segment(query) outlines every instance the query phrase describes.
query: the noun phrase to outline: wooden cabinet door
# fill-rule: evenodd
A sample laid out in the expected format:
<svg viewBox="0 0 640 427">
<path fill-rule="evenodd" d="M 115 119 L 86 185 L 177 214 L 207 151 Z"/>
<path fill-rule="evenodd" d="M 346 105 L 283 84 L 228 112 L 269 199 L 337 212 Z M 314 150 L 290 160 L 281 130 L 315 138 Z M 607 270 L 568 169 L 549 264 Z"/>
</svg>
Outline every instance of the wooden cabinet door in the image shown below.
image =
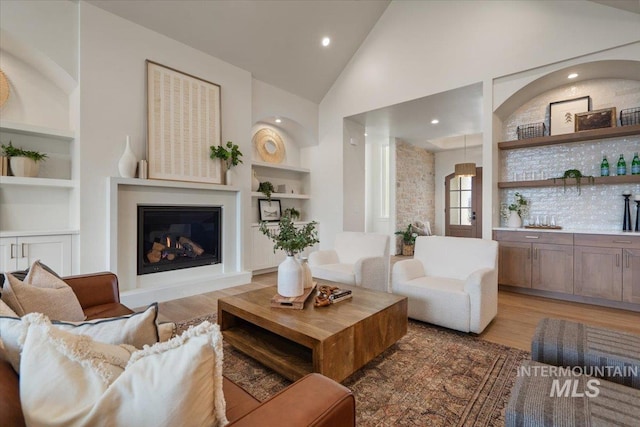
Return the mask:
<svg viewBox="0 0 640 427">
<path fill-rule="evenodd" d="M 574 288 L 574 294 L 584 296 L 608 299 L 618 301 L 622 301 L 622 249 L 615 248 L 577 246 L 574 249 L 574 271 L 575 275 Z"/>
<path fill-rule="evenodd" d="M 573 294 L 574 265 L 573 258 L 573 246 L 549 244 L 533 244 L 532 271 L 531 287 L 535 289 Z"/>
<path fill-rule="evenodd" d="M 531 288 L 531 265 L 532 243 L 508 242 L 501 241 L 499 244 L 499 258 L 498 267 L 499 265 L 498 284 L 505 285 Z"/>
<path fill-rule="evenodd" d="M 623 302 L 640 303 L 640 249 L 623 249 Z"/>
</svg>

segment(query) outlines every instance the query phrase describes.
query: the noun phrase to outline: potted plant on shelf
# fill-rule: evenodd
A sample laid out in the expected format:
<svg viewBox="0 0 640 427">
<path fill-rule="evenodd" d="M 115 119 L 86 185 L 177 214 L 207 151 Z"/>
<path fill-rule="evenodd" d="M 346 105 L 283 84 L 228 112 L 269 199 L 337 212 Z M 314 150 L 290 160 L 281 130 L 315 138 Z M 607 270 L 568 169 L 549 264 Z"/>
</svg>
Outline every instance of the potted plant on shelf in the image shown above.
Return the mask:
<svg viewBox="0 0 640 427">
<path fill-rule="evenodd" d="M 410 223 L 404 231 L 398 231 L 394 234 L 402 236 L 402 254 L 408 256 L 412 256 L 414 252 L 415 240 L 419 233 L 413 231 L 413 225 Z"/>
<path fill-rule="evenodd" d="M 9 159 L 11 170 L 14 176 L 21 177 L 37 177 L 39 170 L 39 164 L 47 158 L 47 154 L 41 153 L 41 152 L 14 147 L 10 141 L 8 145 L 1 145 L 2 149 L 5 156 L 9 157 Z"/>
<path fill-rule="evenodd" d="M 272 183 L 268 181 L 266 181 L 260 183 L 258 190 L 259 191 L 263 193 L 269 202 L 271 201 L 271 196 L 273 192 L 276 192 Z"/>
<path fill-rule="evenodd" d="M 528 214 L 529 206 L 528 202 L 521 193 L 515 192 L 515 202 L 508 205 L 506 209 L 502 208 L 502 213 L 503 217 L 507 220 L 507 226 L 510 228 L 518 228 L 522 227 L 522 218 Z"/>
<path fill-rule="evenodd" d="M 244 162 L 239 158 L 243 155 L 239 149 L 239 146 L 235 144 L 231 141 L 227 141 L 226 147 L 222 145 L 216 146 L 210 146 L 210 159 L 221 159 L 224 163 L 226 168 L 225 177 L 225 183 L 228 185 L 232 185 L 231 169 L 239 164 Z"/>
<path fill-rule="evenodd" d="M 285 260 L 278 266 L 278 275 L 277 282 L 278 294 L 287 297 L 296 297 L 304 294 L 304 286 L 303 267 L 294 257 L 305 249 L 319 242 L 316 228 L 317 222 L 313 221 L 301 226 L 297 227 L 294 222 L 290 214 L 285 211 L 275 229 L 269 227 L 267 222 L 261 221 L 259 229 L 262 233 L 274 242 L 274 252 L 279 249 L 283 250 L 287 256 Z"/>
</svg>

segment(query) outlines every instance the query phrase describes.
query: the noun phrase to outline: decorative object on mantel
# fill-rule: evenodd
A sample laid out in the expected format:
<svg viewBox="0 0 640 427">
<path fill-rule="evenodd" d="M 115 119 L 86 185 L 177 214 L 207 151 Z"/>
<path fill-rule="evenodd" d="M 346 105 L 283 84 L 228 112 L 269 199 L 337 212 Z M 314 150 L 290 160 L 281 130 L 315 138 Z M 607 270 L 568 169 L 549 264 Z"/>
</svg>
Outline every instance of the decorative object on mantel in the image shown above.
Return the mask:
<svg viewBox="0 0 640 427">
<path fill-rule="evenodd" d="M 226 171 L 225 174 L 225 185 L 232 185 L 232 168 L 243 162 L 240 158 L 243 155 L 238 146 L 231 141 L 227 141 L 226 147 L 221 145 L 214 146 L 210 146 L 210 159 L 220 159 L 224 162 Z"/>
<path fill-rule="evenodd" d="M 275 189 L 272 183 L 268 181 L 264 181 L 266 182 L 261 182 L 259 185 L 258 191 L 262 192 L 267 198 L 268 201 L 271 201 L 271 196 L 274 191 L 275 193 Z"/>
<path fill-rule="evenodd" d="M 298 228 L 294 223 L 293 219 L 288 215 L 283 215 L 280 219 L 278 228 L 275 230 L 269 228 L 268 223 L 263 221 L 260 224 L 259 230 L 266 236 L 274 241 L 274 253 L 278 248 L 286 252 L 287 258 L 278 266 L 278 277 L 277 282 L 278 294 L 287 297 L 295 297 L 304 294 L 304 280 L 301 265 L 295 260 L 294 256 L 309 247 L 319 242 L 316 228 L 317 222 L 313 221 L 306 224 Z"/>
<path fill-rule="evenodd" d="M 147 174 L 148 168 L 147 161 L 143 159 L 138 162 L 138 178 L 141 179 L 147 179 L 148 175 Z"/>
<path fill-rule="evenodd" d="M 624 199 L 623 226 L 622 231 L 632 231 L 631 219 L 630 208 L 630 200 L 631 192 L 625 191 L 623 194 Z"/>
<path fill-rule="evenodd" d="M 581 195 L 581 191 L 582 179 L 585 178 L 588 180 L 589 184 L 593 184 L 595 182 L 593 176 L 586 176 L 582 174 L 579 170 L 575 169 L 571 169 L 564 172 L 563 176 L 558 178 L 551 178 L 555 184 L 557 179 L 563 179 L 563 187 L 566 192 L 566 181 L 568 178 L 572 178 L 576 179 L 576 187 L 578 191 L 578 195 Z"/>
<path fill-rule="evenodd" d="M 10 90 L 9 87 L 8 81 L 4 73 L 0 69 L 0 108 L 6 103 L 9 97 Z"/>
<path fill-rule="evenodd" d="M 516 191 L 515 195 L 515 202 L 511 204 L 503 206 L 501 212 L 502 216 L 506 219 L 507 223 L 507 227 L 512 228 L 518 228 L 522 227 L 522 218 L 527 216 L 529 211 L 529 204 L 527 199 L 520 193 Z"/>
<path fill-rule="evenodd" d="M 578 113 L 575 114 L 575 130 L 576 132 L 603 128 L 616 127 L 616 107 L 601 109 L 600 110 Z"/>
<path fill-rule="evenodd" d="M 285 147 L 282 138 L 275 130 L 268 128 L 262 128 L 255 133 L 252 139 L 259 155 L 262 160 L 269 163 L 280 163 L 283 161 L 285 154 Z"/>
<path fill-rule="evenodd" d="M 40 162 L 46 160 L 47 154 L 36 151 L 19 148 L 13 146 L 10 140 L 8 145 L 0 145 L 5 156 L 9 158 L 9 163 L 12 174 L 17 177 L 34 177 L 38 176 Z"/>
<path fill-rule="evenodd" d="M 550 103 L 549 124 L 549 136 L 571 133 L 575 132 L 575 114 L 584 112 L 591 111 L 591 101 L 589 96 Z"/>
<path fill-rule="evenodd" d="M 474 177 L 476 174 L 476 163 L 470 163 L 466 162 L 466 135 L 464 135 L 464 162 L 462 163 L 455 164 L 454 168 L 455 172 L 455 178 L 464 177 Z"/>
<path fill-rule="evenodd" d="M 252 192 L 256 192 L 258 191 L 260 186 L 260 182 L 256 174 L 256 170 L 252 170 L 252 179 L 251 190 Z"/>
<path fill-rule="evenodd" d="M 220 162 L 209 161 L 209 147 L 221 145 L 221 86 L 151 61 L 147 60 L 147 75 L 148 147 L 148 178 L 155 179 L 222 184 L 222 170 Z"/>
<path fill-rule="evenodd" d="M 125 148 L 123 153 L 119 160 L 118 164 L 118 168 L 120 176 L 126 178 L 134 178 L 137 164 L 137 160 L 130 146 L 130 138 L 128 134 L 125 139 Z"/>
<path fill-rule="evenodd" d="M 635 232 L 639 232 L 640 230 L 640 195 L 635 195 L 636 210 Z"/>
<path fill-rule="evenodd" d="M 631 108 L 620 110 L 620 122 L 621 126 L 637 125 L 640 124 L 640 107 Z"/>
<path fill-rule="evenodd" d="M 519 140 L 524 139 L 541 137 L 545 136 L 546 130 L 546 126 L 544 122 L 540 122 L 538 123 L 534 123 L 517 126 L 517 139 Z"/>
</svg>

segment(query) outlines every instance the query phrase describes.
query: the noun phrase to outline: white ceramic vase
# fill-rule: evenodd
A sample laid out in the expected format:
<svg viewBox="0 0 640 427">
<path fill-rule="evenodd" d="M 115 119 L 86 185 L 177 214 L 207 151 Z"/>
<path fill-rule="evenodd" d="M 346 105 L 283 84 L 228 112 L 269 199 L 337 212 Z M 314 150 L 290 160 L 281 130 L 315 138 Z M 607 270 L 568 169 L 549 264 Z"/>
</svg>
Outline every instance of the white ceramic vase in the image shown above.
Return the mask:
<svg viewBox="0 0 640 427">
<path fill-rule="evenodd" d="M 299 260 L 302 269 L 303 285 L 304 288 L 310 288 L 312 285 L 313 281 L 312 274 L 310 268 L 308 264 L 308 257 L 300 257 Z"/>
<path fill-rule="evenodd" d="M 522 220 L 517 211 L 510 211 L 510 215 L 507 222 L 507 226 L 510 228 L 521 228 L 522 226 Z"/>
<path fill-rule="evenodd" d="M 232 169 L 227 169 L 225 173 L 225 184 L 228 185 L 233 185 L 233 174 Z"/>
<path fill-rule="evenodd" d="M 137 160 L 130 146 L 130 139 L 127 134 L 125 149 L 118 163 L 118 169 L 121 177 L 128 178 L 134 178 L 136 170 L 137 164 Z"/>
<path fill-rule="evenodd" d="M 39 163 L 30 158 L 24 157 L 10 157 L 9 161 L 11 170 L 13 175 L 17 177 L 37 177 L 39 172 Z"/>
<path fill-rule="evenodd" d="M 251 191 L 253 192 L 257 192 L 259 188 L 260 182 L 256 175 L 256 171 L 254 169 L 252 173 L 252 178 Z"/>
<path fill-rule="evenodd" d="M 278 269 L 277 286 L 278 294 L 285 297 L 296 297 L 302 295 L 304 292 L 302 268 L 299 262 L 292 256 L 287 256 L 283 262 L 279 264 Z"/>
</svg>

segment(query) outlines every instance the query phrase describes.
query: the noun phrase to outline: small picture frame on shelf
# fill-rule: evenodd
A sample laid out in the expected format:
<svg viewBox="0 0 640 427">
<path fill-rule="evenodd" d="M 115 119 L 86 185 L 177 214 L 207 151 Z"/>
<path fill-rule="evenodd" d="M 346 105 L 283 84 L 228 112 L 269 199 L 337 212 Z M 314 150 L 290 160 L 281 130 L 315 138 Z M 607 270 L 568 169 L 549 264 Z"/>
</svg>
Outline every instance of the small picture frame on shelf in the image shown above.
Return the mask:
<svg viewBox="0 0 640 427">
<path fill-rule="evenodd" d="M 281 217 L 282 213 L 281 208 L 281 204 L 280 200 L 276 200 L 272 199 L 271 200 L 265 199 L 259 199 L 258 201 L 259 215 L 260 221 L 279 221 Z"/>
<path fill-rule="evenodd" d="M 575 115 L 579 113 L 589 112 L 591 108 L 591 100 L 589 96 L 585 96 L 583 97 L 550 103 L 549 124 L 549 136 L 571 133 L 576 132 L 575 119 Z"/>
<path fill-rule="evenodd" d="M 602 128 L 616 127 L 616 108 L 614 107 L 589 112 L 577 113 L 575 116 L 575 131 L 577 132 Z"/>
</svg>

